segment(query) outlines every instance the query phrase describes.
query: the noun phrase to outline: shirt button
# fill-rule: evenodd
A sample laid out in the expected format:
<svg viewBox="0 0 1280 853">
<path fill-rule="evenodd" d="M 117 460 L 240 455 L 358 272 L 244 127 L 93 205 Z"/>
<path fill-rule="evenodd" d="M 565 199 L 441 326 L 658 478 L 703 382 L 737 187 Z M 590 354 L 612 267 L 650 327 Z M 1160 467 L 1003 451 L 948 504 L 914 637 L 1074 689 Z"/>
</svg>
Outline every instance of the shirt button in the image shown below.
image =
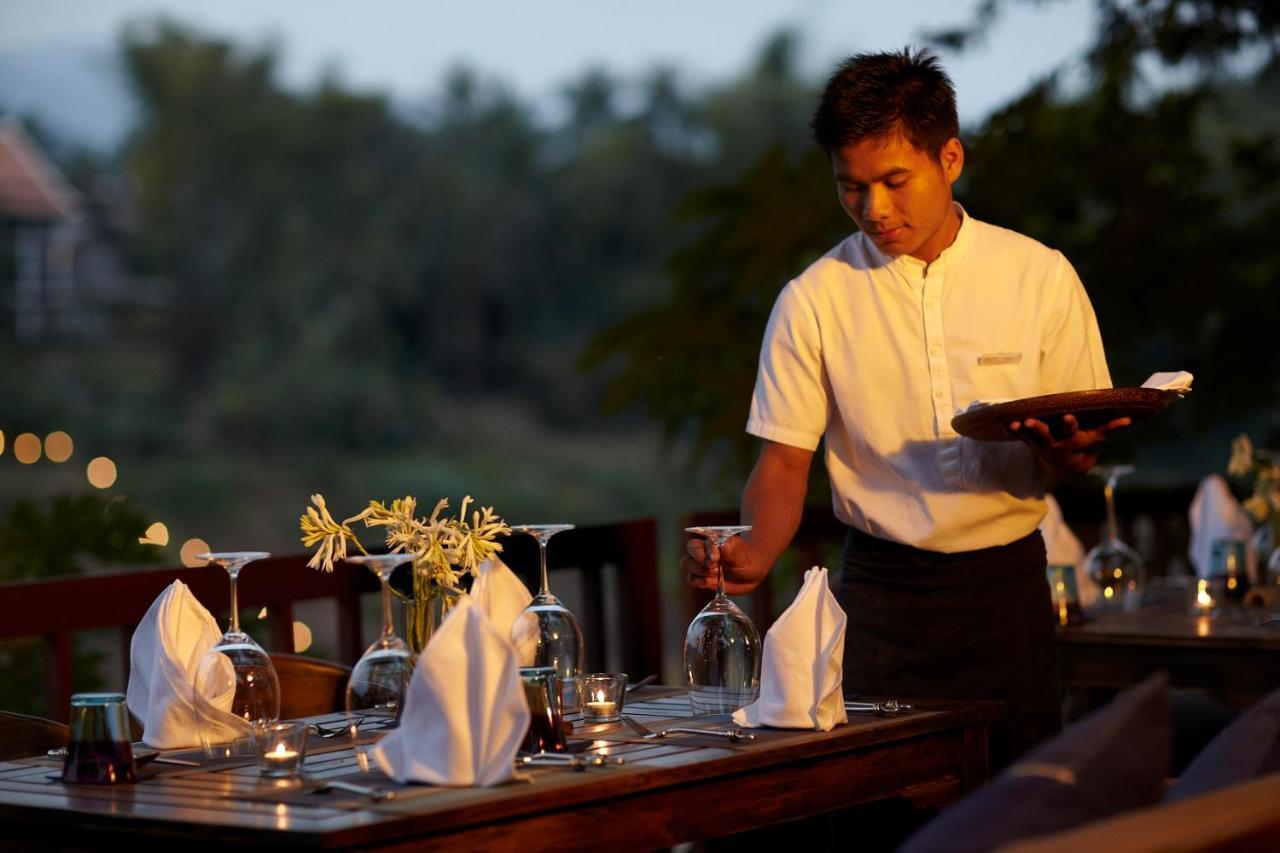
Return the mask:
<svg viewBox="0 0 1280 853">
<path fill-rule="evenodd" d="M 941 399 L 944 393 L 940 390 L 938 390 L 934 392 L 934 397 L 937 399 Z"/>
<path fill-rule="evenodd" d="M 935 346 L 930 349 L 931 354 L 936 356 L 940 354 L 940 347 Z"/>
</svg>

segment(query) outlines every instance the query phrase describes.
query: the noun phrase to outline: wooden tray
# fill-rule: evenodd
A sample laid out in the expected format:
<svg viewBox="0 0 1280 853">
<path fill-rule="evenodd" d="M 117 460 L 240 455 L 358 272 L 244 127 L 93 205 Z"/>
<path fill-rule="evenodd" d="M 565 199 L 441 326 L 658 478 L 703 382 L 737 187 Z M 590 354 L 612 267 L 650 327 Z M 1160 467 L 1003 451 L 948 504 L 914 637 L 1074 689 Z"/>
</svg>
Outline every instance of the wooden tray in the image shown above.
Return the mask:
<svg viewBox="0 0 1280 853">
<path fill-rule="evenodd" d="M 1171 400 L 1180 396 L 1178 392 L 1147 388 L 1113 388 L 1043 395 L 984 406 L 961 413 L 952 419 L 951 426 L 960 435 L 983 441 L 1013 441 L 1019 439 L 1008 430 L 1008 423 L 1033 418 L 1046 422 L 1055 436 L 1061 436 L 1063 415 L 1074 414 L 1081 429 L 1095 428 L 1117 418 L 1128 417 L 1135 423 L 1149 419 L 1162 412 Z"/>
</svg>

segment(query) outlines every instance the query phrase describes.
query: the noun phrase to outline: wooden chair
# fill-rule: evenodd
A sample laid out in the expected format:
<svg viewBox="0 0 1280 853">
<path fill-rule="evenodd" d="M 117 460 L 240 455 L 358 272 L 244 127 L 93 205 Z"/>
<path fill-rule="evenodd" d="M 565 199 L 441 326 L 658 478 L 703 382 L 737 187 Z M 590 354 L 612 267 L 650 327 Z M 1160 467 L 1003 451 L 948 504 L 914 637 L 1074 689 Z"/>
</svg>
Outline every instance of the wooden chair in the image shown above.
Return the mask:
<svg viewBox="0 0 1280 853">
<path fill-rule="evenodd" d="M 275 652 L 271 657 L 280 681 L 281 693 L 280 719 L 292 719 L 340 711 L 345 708 L 345 690 L 352 668 L 341 664 L 299 655 Z"/>
<path fill-rule="evenodd" d="M 572 572 L 581 591 L 582 603 L 571 608 L 579 620 L 584 635 L 585 655 L 584 671 L 597 672 L 616 667 L 635 678 L 662 673 L 662 609 L 658 577 L 657 524 L 653 517 L 598 525 L 583 525 L 555 536 L 548 551 L 548 571 L 552 574 L 551 589 L 559 597 L 564 597 L 566 574 Z M 540 565 L 537 545 L 532 537 L 515 533 L 504 540 L 502 558 L 535 594 L 540 584 Z"/>
<path fill-rule="evenodd" d="M 7 760 L 15 758 L 44 754 L 47 750 L 65 746 L 69 739 L 69 729 L 67 725 L 42 718 L 0 710 L 0 760 Z"/>
</svg>

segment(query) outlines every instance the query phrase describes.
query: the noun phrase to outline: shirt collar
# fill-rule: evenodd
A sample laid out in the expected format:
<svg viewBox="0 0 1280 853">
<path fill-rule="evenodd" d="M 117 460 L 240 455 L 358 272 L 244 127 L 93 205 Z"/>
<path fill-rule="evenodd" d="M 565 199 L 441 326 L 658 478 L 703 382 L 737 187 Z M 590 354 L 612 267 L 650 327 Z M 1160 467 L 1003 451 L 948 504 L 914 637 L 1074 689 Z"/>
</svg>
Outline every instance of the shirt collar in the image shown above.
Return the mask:
<svg viewBox="0 0 1280 853">
<path fill-rule="evenodd" d="M 936 270 L 943 270 L 959 258 L 970 241 L 973 230 L 969 223 L 969 217 L 963 207 L 957 202 L 952 202 L 960 218 L 960 226 L 952 243 L 940 253 L 939 257 L 927 265 L 921 260 L 909 255 L 892 255 L 885 253 L 870 239 L 863 234 L 864 243 L 870 255 L 876 261 L 875 266 L 895 267 L 904 270 L 911 270 L 916 275 L 922 274 L 927 266 Z"/>
</svg>

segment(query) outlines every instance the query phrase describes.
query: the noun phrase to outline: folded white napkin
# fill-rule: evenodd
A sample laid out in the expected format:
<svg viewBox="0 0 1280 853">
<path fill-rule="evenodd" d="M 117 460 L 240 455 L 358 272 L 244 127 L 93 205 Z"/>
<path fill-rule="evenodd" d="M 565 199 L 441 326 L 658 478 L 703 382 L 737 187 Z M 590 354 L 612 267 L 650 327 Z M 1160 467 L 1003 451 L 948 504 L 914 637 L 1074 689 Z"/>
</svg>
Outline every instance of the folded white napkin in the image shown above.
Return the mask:
<svg viewBox="0 0 1280 853">
<path fill-rule="evenodd" d="M 1142 387 L 1163 390 L 1173 391 L 1183 394 L 1191 390 L 1193 375 L 1186 371 L 1175 371 L 1171 372 L 1155 372 L 1143 383 Z"/>
<path fill-rule="evenodd" d="M 130 648 L 130 672 L 127 690 L 127 706 L 144 726 L 143 742 L 152 747 L 162 749 L 200 746 L 197 711 L 193 699 L 193 687 L 197 669 L 205 653 L 218 642 L 222 634 L 215 619 L 181 580 L 175 580 L 153 603 L 134 632 Z M 210 698 L 211 706 L 228 717 L 234 695 L 234 676 L 232 692 Z"/>
<path fill-rule="evenodd" d="M 518 674 L 514 646 L 468 597 L 456 604 L 428 642 L 414 669 L 399 727 L 382 739 L 371 753 L 382 771 L 400 783 L 409 781 L 458 786 L 492 786 L 515 779 L 514 760 L 528 728 L 530 716 Z"/>
<path fill-rule="evenodd" d="M 516 649 L 520 666 L 532 665 L 537 643 L 537 621 L 535 615 L 526 611 L 533 598 L 526 587 L 501 559 L 495 557 L 480 564 L 470 594 L 472 599 L 486 615 L 497 630 L 510 638 Z"/>
<path fill-rule="evenodd" d="M 1079 602 L 1082 608 L 1089 608 L 1096 602 L 1100 594 L 1099 588 L 1085 571 L 1086 553 L 1078 539 L 1065 520 L 1059 505 L 1052 495 L 1046 493 L 1047 512 L 1039 527 L 1044 538 L 1048 565 L 1073 565 Z"/>
<path fill-rule="evenodd" d="M 1253 532 L 1252 520 L 1232 494 L 1225 480 L 1217 474 L 1204 478 L 1199 485 L 1189 509 L 1190 537 L 1188 556 L 1199 578 L 1207 578 L 1212 568 L 1212 547 L 1215 540 L 1225 539 L 1250 543 Z M 1252 546 L 1246 545 L 1247 551 L 1246 561 L 1249 577 L 1254 577 Z"/>
<path fill-rule="evenodd" d="M 804 583 L 792 604 L 772 625 L 764 640 L 760 696 L 757 701 L 734 712 L 733 719 L 738 725 L 752 727 L 767 726 L 825 731 L 847 721 L 842 692 L 842 667 L 847 616 L 829 589 L 827 569 L 815 566 L 806 572 Z"/>
</svg>

